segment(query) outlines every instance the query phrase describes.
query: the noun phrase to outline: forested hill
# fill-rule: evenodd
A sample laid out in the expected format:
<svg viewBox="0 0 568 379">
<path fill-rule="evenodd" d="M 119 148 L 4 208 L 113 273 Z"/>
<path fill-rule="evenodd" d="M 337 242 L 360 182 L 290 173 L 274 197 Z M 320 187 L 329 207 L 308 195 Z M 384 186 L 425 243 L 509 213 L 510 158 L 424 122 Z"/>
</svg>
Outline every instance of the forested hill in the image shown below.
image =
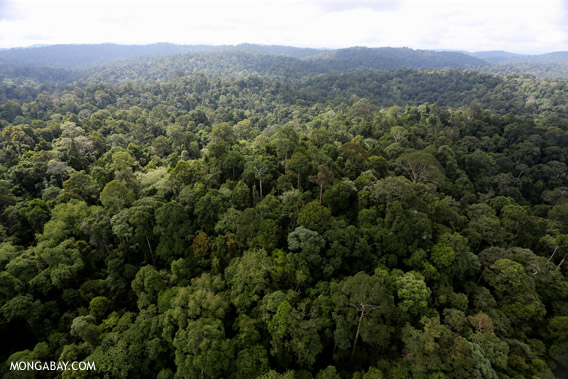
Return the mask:
<svg viewBox="0 0 568 379">
<path fill-rule="evenodd" d="M 516 73 L 532 75 L 536 77 L 558 79 L 568 79 L 568 52 L 555 52 L 538 55 L 530 55 L 514 54 L 502 51 L 493 51 L 489 52 L 482 52 L 472 53 L 471 55 L 484 60 L 492 64 L 480 67 L 481 71 L 491 72 L 499 74 L 505 74 Z"/>
<path fill-rule="evenodd" d="M 568 52 L 554 52 L 537 55 L 531 55 L 515 54 L 503 51 L 491 51 L 489 52 L 481 52 L 471 53 L 471 55 L 479 58 L 485 60 L 490 63 L 500 64 L 515 63 L 549 63 L 568 64 Z"/>
<path fill-rule="evenodd" d="M 163 81 L 197 73 L 202 73 L 209 77 L 225 77 L 229 76 L 254 74 L 266 77 L 275 78 L 297 79 L 306 76 L 322 73 L 322 69 L 316 64 L 292 57 L 268 54 L 260 54 L 237 49 L 228 49 L 228 50 L 181 54 L 162 56 L 156 56 L 138 57 L 123 61 L 111 62 L 95 66 L 83 72 L 83 78 L 89 82 L 107 82 L 118 83 L 128 81 Z"/>
<path fill-rule="evenodd" d="M 325 50 L 284 46 L 245 44 L 235 46 L 179 45 L 161 43 L 149 45 L 122 45 L 110 44 L 88 45 L 62 45 L 0 50 L 0 80 L 4 78 L 21 79 L 30 78 L 49 83 L 68 83 L 76 80 L 115 81 L 139 79 L 160 79 L 197 72 L 204 72 L 208 75 L 223 75 L 256 73 L 264 76 L 299 77 L 317 74 L 359 71 L 386 71 L 410 68 L 419 69 L 466 69 L 499 74 L 527 74 L 542 78 L 568 79 L 568 53 L 561 52 L 539 55 L 528 55 L 514 54 L 501 51 L 473 53 L 419 50 L 404 48 L 374 48 L 356 47 L 344 49 Z"/>
<path fill-rule="evenodd" d="M 179 45 L 168 43 L 159 43 L 147 45 L 121 45 L 108 43 L 104 44 L 58 45 L 26 48 L 4 49 L 0 50 L 0 62 L 24 66 L 31 66 L 69 68 L 79 68 L 95 64 L 142 56 L 155 56 L 176 54 L 180 53 L 233 50 L 266 55 L 277 55 L 301 58 L 320 53 L 322 49 L 301 48 L 286 46 L 271 45 L 241 44 L 236 46 L 190 45 Z"/>
<path fill-rule="evenodd" d="M 415 50 L 407 48 L 377 48 L 355 47 L 353 48 L 335 50 L 321 53 L 307 58 L 308 61 L 316 63 L 325 70 L 332 71 L 375 70 L 397 70 L 403 68 L 430 69 L 452 68 L 459 69 L 473 68 L 489 64 L 485 61 L 459 52 L 441 52 L 425 50 Z"/>
<path fill-rule="evenodd" d="M 22 66 L 14 64 L 6 64 L 0 63 L 0 82 L 9 83 L 15 83 L 32 82 L 45 84 L 66 83 L 68 84 L 78 80 L 84 77 L 83 73 L 73 70 L 61 68 L 48 67 Z"/>
<path fill-rule="evenodd" d="M 0 51 L 0 62 L 14 65 L 27 66 L 53 67 L 66 68 L 77 68 L 90 65 L 138 56 L 161 55 L 190 52 L 208 51 L 221 48 L 207 45 L 177 45 L 166 43 L 159 43 L 147 45 L 90 44 L 72 45 L 59 45 L 25 48 L 18 48 L 3 50 Z"/>
<path fill-rule="evenodd" d="M 509 63 L 516 60 L 521 61 L 527 57 L 521 54 L 516 54 L 505 51 L 482 51 L 484 52 L 479 52 L 469 53 L 473 56 L 484 60 L 490 63 L 496 64 L 505 63 Z"/>
<path fill-rule="evenodd" d="M 326 53 L 316 49 L 268 45 L 243 44 L 235 46 L 185 45 L 177 45 L 166 43 L 147 45 L 123 45 L 109 44 L 87 45 L 58 45 L 41 47 L 0 50 L 0 62 L 24 66 L 30 66 L 76 68 L 134 57 L 168 55 L 180 53 L 189 53 L 221 51 L 242 52 L 259 55 L 268 55 L 285 56 L 299 59 L 306 58 L 322 65 L 321 70 L 341 71 L 359 69 L 375 69 L 388 70 L 402 68 L 463 68 L 486 64 L 483 60 L 461 53 L 439 52 L 415 50 L 404 48 L 356 48 L 333 50 Z"/>
</svg>

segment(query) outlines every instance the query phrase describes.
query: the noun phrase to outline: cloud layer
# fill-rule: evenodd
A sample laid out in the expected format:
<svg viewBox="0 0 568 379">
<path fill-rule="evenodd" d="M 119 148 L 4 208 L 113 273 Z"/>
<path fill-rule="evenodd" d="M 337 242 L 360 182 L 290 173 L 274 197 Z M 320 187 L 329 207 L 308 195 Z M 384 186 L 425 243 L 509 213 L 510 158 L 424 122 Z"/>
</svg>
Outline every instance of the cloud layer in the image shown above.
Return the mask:
<svg viewBox="0 0 568 379">
<path fill-rule="evenodd" d="M 6 20 L 11 20 L 16 19 L 20 16 L 16 5 L 13 1 L 7 0 L 0 0 L 0 22 Z"/>
<path fill-rule="evenodd" d="M 377 11 L 393 10 L 398 8 L 402 5 L 402 0 L 355 0 L 351 1 L 341 0 L 314 0 L 313 3 L 319 6 L 323 12 L 335 12 L 362 8 Z"/>
<path fill-rule="evenodd" d="M 19 0 L 16 7 L 6 0 L 0 0 L 0 47 L 26 46 L 35 44 L 115 42 L 141 44 L 157 42 L 170 42 L 184 44 L 236 44 L 245 42 L 334 48 L 359 45 L 374 46 L 403 46 L 426 49 L 491 50 L 497 49 L 523 53 L 568 50 L 568 8 L 563 0 L 355 0 L 274 0 L 270 1 L 204 0 L 173 1 L 99 0 Z"/>
</svg>

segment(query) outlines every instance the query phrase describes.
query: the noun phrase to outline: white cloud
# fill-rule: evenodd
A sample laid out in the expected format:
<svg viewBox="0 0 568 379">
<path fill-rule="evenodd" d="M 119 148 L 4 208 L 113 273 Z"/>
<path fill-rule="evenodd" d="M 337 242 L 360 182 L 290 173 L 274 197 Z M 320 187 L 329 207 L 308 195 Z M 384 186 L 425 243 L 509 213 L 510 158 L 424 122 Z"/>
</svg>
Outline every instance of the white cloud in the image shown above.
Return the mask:
<svg viewBox="0 0 568 379">
<path fill-rule="evenodd" d="M 10 0 L 0 0 L 0 21 L 7 20 L 12 20 L 17 19 L 23 17 L 23 15 L 14 1 Z"/>
<path fill-rule="evenodd" d="M 325 12 L 332 12 L 357 9 L 362 8 L 377 11 L 382 11 L 395 9 L 400 7 L 402 0 L 313 0 L 313 3 L 317 5 Z"/>
<path fill-rule="evenodd" d="M 568 50 L 567 9 L 563 0 L 355 0 L 351 1 L 337 0 L 275 0 L 271 1 L 203 0 L 175 1 L 98 0 L 51 1 L 47 0 L 18 0 L 18 17 L 0 17 L 0 47 L 24 46 L 39 43 L 98 43 L 102 42 L 137 43 L 170 42 L 184 44 L 235 44 L 244 42 L 322 47 L 345 47 L 357 45 L 376 46 L 408 46 L 414 48 L 437 49 L 486 50 L 500 49 L 518 52 L 532 52 Z M 0 0 L 0 11 L 5 8 L 6 0 Z"/>
<path fill-rule="evenodd" d="M 498 49 L 511 50 L 523 52 L 550 50 L 558 47 L 566 49 L 566 34 L 562 31 L 564 22 L 558 17 L 561 1 L 554 0 L 524 1 L 503 0 L 497 1 L 461 0 L 450 2 L 445 1 L 427 2 L 416 0 L 409 0 L 407 6 L 412 9 L 406 9 L 406 14 L 411 16 L 416 29 L 422 31 L 422 39 L 415 40 L 419 44 L 423 44 L 425 48 L 434 48 L 440 46 L 452 49 L 485 50 Z"/>
</svg>

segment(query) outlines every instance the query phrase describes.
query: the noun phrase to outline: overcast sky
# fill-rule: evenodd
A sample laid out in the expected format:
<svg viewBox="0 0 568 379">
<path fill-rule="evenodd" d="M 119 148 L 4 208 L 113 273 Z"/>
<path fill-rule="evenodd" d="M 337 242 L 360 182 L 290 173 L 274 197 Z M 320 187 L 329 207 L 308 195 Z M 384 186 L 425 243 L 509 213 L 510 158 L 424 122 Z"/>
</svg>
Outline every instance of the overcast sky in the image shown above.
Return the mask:
<svg viewBox="0 0 568 379">
<path fill-rule="evenodd" d="M 0 47 L 17 47 L 37 44 L 92 43 L 112 42 L 126 44 L 144 44 L 158 42 L 170 42 L 180 44 L 227 44 L 252 43 L 334 48 L 356 46 L 380 47 L 387 46 L 423 49 L 449 49 L 474 51 L 501 50 L 523 53 L 538 53 L 563 50 L 568 50 L 568 5 L 566 0 L 345 0 L 258 0 L 254 1 L 228 0 L 145 1 L 125 0 L 84 0 L 62 1 L 40 0 L 0 0 Z"/>
</svg>

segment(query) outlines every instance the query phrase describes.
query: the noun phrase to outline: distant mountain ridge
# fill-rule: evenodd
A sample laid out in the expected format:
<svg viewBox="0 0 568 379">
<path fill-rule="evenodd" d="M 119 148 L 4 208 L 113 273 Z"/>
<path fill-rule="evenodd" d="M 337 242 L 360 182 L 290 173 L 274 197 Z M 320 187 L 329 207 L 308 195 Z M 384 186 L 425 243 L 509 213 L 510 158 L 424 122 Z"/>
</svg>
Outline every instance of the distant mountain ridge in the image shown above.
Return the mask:
<svg viewBox="0 0 568 379">
<path fill-rule="evenodd" d="M 5 63 L 17 65 L 40 66 L 67 68 L 73 68 L 139 56 L 150 55 L 164 55 L 191 52 L 207 51 L 224 48 L 220 46 L 202 45 L 177 45 L 169 43 L 159 43 L 147 45 L 122 45 L 108 44 L 54 45 L 48 46 L 24 48 L 16 48 L 0 51 L 0 63 Z"/>
<path fill-rule="evenodd" d="M 27 48 L 17 48 L 0 51 L 0 63 L 6 63 L 16 65 L 57 67 L 62 68 L 75 68 L 142 56 L 151 56 L 220 51 L 239 51 L 254 54 L 283 56 L 306 60 L 322 64 L 330 69 L 338 70 L 355 69 L 392 69 L 397 67 L 428 68 L 436 68 L 447 67 L 460 68 L 486 64 L 483 60 L 459 52 L 439 52 L 423 50 L 415 50 L 407 48 L 378 48 L 356 47 L 344 49 L 329 50 L 284 46 L 248 44 L 215 46 L 211 45 L 178 45 L 167 43 L 158 43 L 149 45 L 128 45 L 106 44 L 84 45 L 58 45 Z"/>
<path fill-rule="evenodd" d="M 43 66 L 65 68 L 74 68 L 142 56 L 153 56 L 216 51 L 244 51 L 255 54 L 279 55 L 300 58 L 320 53 L 325 50 L 320 49 L 302 48 L 288 46 L 248 44 L 232 45 L 179 45 L 168 43 L 158 43 L 146 45 L 124 45 L 107 43 L 107 44 L 54 45 L 22 48 L 0 49 L 0 63 L 16 64 L 30 66 Z"/>
<path fill-rule="evenodd" d="M 319 54 L 330 49 L 325 49 L 303 48 L 287 46 L 273 45 L 268 45 L 250 44 L 247 43 L 243 44 L 235 45 L 235 49 L 252 53 L 275 55 L 279 55 L 297 58 L 303 58 Z"/>
<path fill-rule="evenodd" d="M 478 68 L 480 71 L 489 72 L 501 75 L 506 74 L 518 74 L 529 75 L 541 78 L 556 79 L 568 79 L 568 52 L 554 52 L 536 55 L 530 55 L 516 54 L 504 51 L 490 51 L 484 52 L 469 53 L 473 56 L 487 61 L 490 65 Z"/>
<path fill-rule="evenodd" d="M 355 47 L 340 49 L 319 49 L 272 45 L 247 44 L 233 45 L 177 45 L 169 43 L 157 43 L 148 45 L 95 44 L 87 45 L 58 45 L 0 50 L 0 77 L 31 77 L 39 81 L 66 82 L 79 78 L 91 81 L 109 80 L 114 81 L 134 80 L 142 74 L 145 79 L 163 80 L 178 75 L 187 75 L 197 72 L 203 72 L 208 76 L 255 73 L 261 75 L 297 78 L 308 75 L 360 71 L 390 71 L 404 69 L 438 70 L 446 68 L 471 70 L 501 74 L 517 73 L 557 79 L 568 79 L 568 52 L 556 52 L 539 55 L 525 55 L 499 51 L 475 52 L 419 50 L 408 48 L 385 47 L 381 48 Z M 74 71 L 74 74 L 52 69 Z"/>
<path fill-rule="evenodd" d="M 568 64 L 568 52 L 566 51 L 553 52 L 536 55 L 531 55 L 517 54 L 504 51 L 488 51 L 486 52 L 479 52 L 469 53 L 473 56 L 485 60 L 490 63 L 495 64 L 522 63 L 557 63 Z"/>
<path fill-rule="evenodd" d="M 486 65 L 487 61 L 459 52 L 450 52 L 446 51 L 440 52 L 429 50 L 416 50 L 408 48 L 395 48 L 387 47 L 379 48 L 354 47 L 350 48 L 334 50 L 320 53 L 307 58 L 307 60 L 329 66 L 333 70 L 394 70 L 404 68 L 433 69 L 450 68 L 463 69 Z"/>
<path fill-rule="evenodd" d="M 142 78 L 149 80 L 167 80 L 174 77 L 202 73 L 208 76 L 243 75 L 254 73 L 263 76 L 286 78 L 290 79 L 329 73 L 342 73 L 362 71 L 394 71 L 402 69 L 415 69 L 434 70 L 446 68 L 455 69 L 470 69 L 488 64 L 484 61 L 461 53 L 442 53 L 401 48 L 354 48 L 324 51 L 318 50 L 297 50 L 289 52 L 297 55 L 304 55 L 303 59 L 285 54 L 286 50 L 279 47 L 235 46 L 235 47 L 203 52 L 163 56 L 153 56 L 133 58 L 126 61 L 109 62 L 89 70 L 93 74 L 88 78 L 93 82 L 108 81 L 112 82 L 134 80 Z"/>
<path fill-rule="evenodd" d="M 523 55 L 500 50 L 498 51 L 487 51 L 468 53 L 473 56 L 484 60 L 490 63 L 498 64 L 503 63 L 516 58 L 521 58 L 525 56 Z"/>
</svg>

